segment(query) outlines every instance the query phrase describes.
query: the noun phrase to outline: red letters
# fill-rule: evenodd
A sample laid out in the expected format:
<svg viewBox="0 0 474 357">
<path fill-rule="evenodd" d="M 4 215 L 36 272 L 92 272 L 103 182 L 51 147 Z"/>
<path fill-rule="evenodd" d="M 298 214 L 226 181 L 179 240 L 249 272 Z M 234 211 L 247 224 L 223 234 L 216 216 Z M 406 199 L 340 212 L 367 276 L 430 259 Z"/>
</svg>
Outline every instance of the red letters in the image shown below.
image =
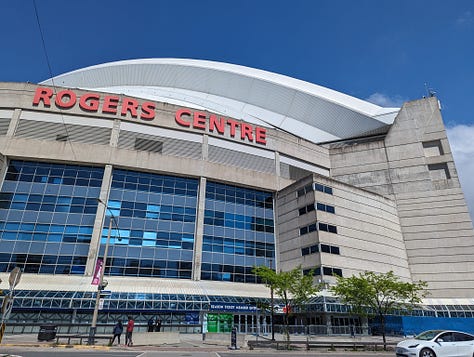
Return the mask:
<svg viewBox="0 0 474 357">
<path fill-rule="evenodd" d="M 206 128 L 206 114 L 201 112 L 194 112 L 194 116 L 193 125 L 194 128 L 199 129 L 205 130 Z"/>
<path fill-rule="evenodd" d="M 155 117 L 155 104 L 151 102 L 144 102 L 142 105 L 142 111 L 140 117 L 141 119 L 148 120 L 153 120 Z"/>
<path fill-rule="evenodd" d="M 116 114 L 119 101 L 119 98 L 115 96 L 105 96 L 102 111 L 103 113 L 107 113 Z"/>
<path fill-rule="evenodd" d="M 178 124 L 182 126 L 189 127 L 192 125 L 184 120 L 183 119 L 183 115 L 190 116 L 191 116 L 191 111 L 187 109 L 181 109 L 175 112 L 175 119 Z"/>
<path fill-rule="evenodd" d="M 66 109 L 71 108 L 76 104 L 77 97 L 75 93 L 73 91 L 69 90 L 64 90 L 57 93 L 56 96 L 55 102 L 56 106 L 62 109 Z M 66 102 L 64 98 L 68 98 L 66 100 Z"/>
<path fill-rule="evenodd" d="M 239 123 L 238 122 L 231 119 L 228 119 L 227 122 L 228 125 L 230 125 L 230 135 L 231 137 L 235 137 L 236 129 Z"/>
<path fill-rule="evenodd" d="M 153 120 L 155 117 L 155 103 L 151 102 L 143 102 L 140 108 L 139 100 L 125 97 L 123 99 L 118 96 L 109 95 L 103 97 L 103 102 L 101 106 L 101 95 L 96 93 L 85 93 L 79 97 L 73 90 L 68 89 L 62 90 L 55 94 L 52 88 L 38 87 L 35 93 L 32 104 L 39 107 L 41 101 L 45 107 L 50 107 L 53 96 L 55 96 L 54 101 L 57 108 L 62 109 L 68 109 L 73 108 L 79 101 L 79 108 L 88 112 L 100 112 L 104 114 L 111 114 L 125 116 L 129 113 L 132 118 L 139 118 L 145 120 Z"/>
<path fill-rule="evenodd" d="M 219 134 L 224 134 L 225 130 L 225 118 L 219 118 L 219 120 L 218 120 L 216 115 L 210 115 L 209 122 L 209 131 L 213 132 L 215 128 L 216 129 Z"/>
<path fill-rule="evenodd" d="M 206 130 L 206 126 L 208 126 L 208 131 L 213 133 L 214 132 L 221 135 L 225 135 L 225 129 L 227 125 L 229 127 L 228 132 L 229 136 L 235 138 L 238 130 L 240 131 L 240 137 L 242 140 L 246 140 L 250 142 L 255 142 L 259 144 L 266 145 L 266 129 L 261 127 L 255 127 L 250 124 L 223 117 L 219 117 L 213 113 L 208 115 L 204 112 L 198 111 L 194 112 L 188 109 L 180 109 L 175 112 L 175 122 L 181 126 L 202 130 Z"/>
<path fill-rule="evenodd" d="M 37 88 L 36 91 L 33 101 L 33 106 L 38 106 L 40 101 L 43 101 L 44 106 L 49 108 L 51 104 L 50 100 L 53 95 L 53 90 L 50 88 Z"/>
<path fill-rule="evenodd" d="M 125 98 L 123 101 L 121 112 L 122 117 L 127 115 L 127 111 L 130 111 L 130 115 L 134 118 L 138 117 L 137 116 L 138 101 L 137 101 L 133 99 Z"/>
<path fill-rule="evenodd" d="M 266 145 L 266 129 L 261 127 L 256 127 L 255 132 L 255 137 L 256 143 Z"/>
<path fill-rule="evenodd" d="M 99 106 L 99 102 L 100 96 L 96 94 L 91 93 L 87 93 L 80 98 L 79 105 L 83 110 L 94 112 L 98 111 Z"/>
<path fill-rule="evenodd" d="M 53 88 L 37 87 L 32 103 L 33 106 L 39 106 L 42 101 L 44 108 L 50 108 L 52 100 L 58 109 L 69 109 L 74 108 L 77 104 L 80 109 L 87 112 L 94 112 L 106 114 L 119 115 L 126 118 L 128 114 L 133 118 L 138 118 L 149 121 L 154 120 L 156 105 L 154 102 L 148 101 L 141 103 L 136 99 L 125 97 L 121 97 L 114 95 L 103 95 L 96 93 L 85 93 L 79 96 L 73 90 L 65 89 L 60 91 L 55 94 Z M 183 127 L 196 129 L 225 136 L 227 131 L 229 137 L 235 138 L 240 131 L 240 139 L 259 144 L 266 145 L 266 129 L 232 119 L 223 117 L 219 117 L 215 114 L 208 114 L 202 111 L 193 111 L 189 109 L 178 109 L 175 113 L 175 120 L 177 124 Z"/>
<path fill-rule="evenodd" d="M 250 142 L 254 141 L 253 140 L 252 128 L 251 125 L 243 123 L 241 125 L 241 139 L 243 140 L 247 137 Z"/>
</svg>

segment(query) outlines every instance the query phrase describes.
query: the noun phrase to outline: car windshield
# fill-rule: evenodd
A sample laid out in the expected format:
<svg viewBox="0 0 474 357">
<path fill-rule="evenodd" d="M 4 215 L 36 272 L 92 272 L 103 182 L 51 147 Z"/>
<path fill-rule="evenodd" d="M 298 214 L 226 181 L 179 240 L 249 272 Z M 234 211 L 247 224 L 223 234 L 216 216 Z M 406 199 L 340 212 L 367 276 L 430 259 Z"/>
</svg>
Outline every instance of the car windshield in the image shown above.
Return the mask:
<svg viewBox="0 0 474 357">
<path fill-rule="evenodd" d="M 420 333 L 419 335 L 415 336 L 415 339 L 422 340 L 430 340 L 434 338 L 435 336 L 441 332 L 441 330 L 431 330 Z"/>
</svg>

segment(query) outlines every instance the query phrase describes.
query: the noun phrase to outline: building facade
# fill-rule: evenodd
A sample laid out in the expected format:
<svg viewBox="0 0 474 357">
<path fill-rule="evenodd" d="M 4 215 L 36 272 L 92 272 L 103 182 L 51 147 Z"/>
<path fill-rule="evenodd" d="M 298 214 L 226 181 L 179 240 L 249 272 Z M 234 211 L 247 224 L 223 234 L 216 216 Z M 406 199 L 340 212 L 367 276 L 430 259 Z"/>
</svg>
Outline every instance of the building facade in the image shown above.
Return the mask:
<svg viewBox="0 0 474 357">
<path fill-rule="evenodd" d="M 367 270 L 381 273 L 392 271 L 404 281 L 427 280 L 430 294 L 421 315 L 473 317 L 474 309 L 474 233 L 453 160 L 436 98 L 425 98 L 404 104 L 403 108 L 383 108 L 331 90 L 280 75 L 239 66 L 204 61 L 157 59 L 109 63 L 68 73 L 40 83 L 0 83 L 0 131 L 1 177 L 0 208 L 0 277 L 6 290 L 9 272 L 18 265 L 24 273 L 16 290 L 12 321 L 47 320 L 89 323 L 98 287 L 90 284 L 108 246 L 104 277 L 108 281 L 98 320 L 106 325 L 123 315 L 132 314 L 144 323 L 150 316 L 158 316 L 169 325 L 208 326 L 208 331 L 223 331 L 236 324 L 243 333 L 269 323 L 269 316 L 257 316 L 257 301 L 269 299 L 269 290 L 259 283 L 251 270 L 260 264 L 284 271 L 301 265 L 303 271 L 315 269 L 317 281 L 333 284 L 335 275 L 349 276 Z M 347 325 L 344 307 L 324 292 L 314 301 L 313 324 Z"/>
</svg>

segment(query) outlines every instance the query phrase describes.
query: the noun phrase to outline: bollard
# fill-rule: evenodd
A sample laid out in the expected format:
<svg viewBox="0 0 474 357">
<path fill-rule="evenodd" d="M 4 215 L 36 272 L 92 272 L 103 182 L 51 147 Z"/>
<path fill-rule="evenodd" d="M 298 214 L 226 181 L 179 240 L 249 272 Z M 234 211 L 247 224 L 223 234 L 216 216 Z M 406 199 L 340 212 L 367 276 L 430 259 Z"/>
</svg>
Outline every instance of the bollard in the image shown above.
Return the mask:
<svg viewBox="0 0 474 357">
<path fill-rule="evenodd" d="M 235 327 L 233 327 L 231 331 L 231 344 L 230 349 L 236 350 L 237 348 L 237 328 Z"/>
</svg>

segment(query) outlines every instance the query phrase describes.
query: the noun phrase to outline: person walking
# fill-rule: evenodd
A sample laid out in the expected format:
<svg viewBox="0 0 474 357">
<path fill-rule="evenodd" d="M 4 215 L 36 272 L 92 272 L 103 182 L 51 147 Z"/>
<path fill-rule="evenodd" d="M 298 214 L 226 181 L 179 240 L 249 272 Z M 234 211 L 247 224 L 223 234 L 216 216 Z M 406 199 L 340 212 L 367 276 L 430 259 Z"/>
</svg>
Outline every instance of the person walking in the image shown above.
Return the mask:
<svg viewBox="0 0 474 357">
<path fill-rule="evenodd" d="M 162 323 L 161 319 L 157 319 L 156 321 L 155 328 L 155 332 L 159 332 L 161 331 L 161 327 Z"/>
<path fill-rule="evenodd" d="M 122 320 L 118 320 L 113 330 L 113 338 L 110 344 L 111 345 L 113 345 L 114 342 L 117 337 L 118 345 L 120 345 L 120 341 L 121 335 L 123 332 L 123 325 L 121 321 Z"/>
<path fill-rule="evenodd" d="M 153 332 L 154 330 L 155 321 L 154 320 L 152 316 L 148 321 L 148 327 L 147 332 Z"/>
<path fill-rule="evenodd" d="M 128 318 L 128 321 L 126 329 L 126 340 L 125 342 L 126 346 L 133 346 L 132 336 L 134 327 L 134 321 L 132 317 L 130 315 Z"/>
</svg>

